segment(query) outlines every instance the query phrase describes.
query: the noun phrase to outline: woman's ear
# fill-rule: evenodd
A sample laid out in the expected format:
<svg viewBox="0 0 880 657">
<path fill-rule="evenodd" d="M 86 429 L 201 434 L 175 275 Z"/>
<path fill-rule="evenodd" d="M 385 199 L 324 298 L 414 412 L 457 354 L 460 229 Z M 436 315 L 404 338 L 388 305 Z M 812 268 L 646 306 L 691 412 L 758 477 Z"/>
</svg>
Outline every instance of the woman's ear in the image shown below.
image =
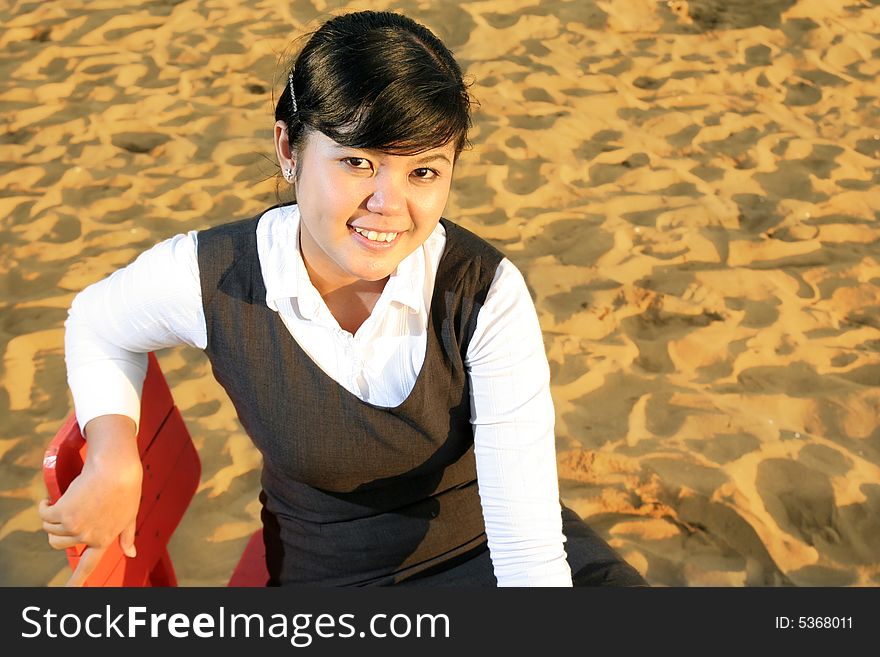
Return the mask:
<svg viewBox="0 0 880 657">
<path fill-rule="evenodd" d="M 295 167 L 295 157 L 290 145 L 286 122 L 280 120 L 275 122 L 274 131 L 274 142 L 276 150 L 276 156 L 284 178 L 289 182 L 293 182 Z"/>
</svg>

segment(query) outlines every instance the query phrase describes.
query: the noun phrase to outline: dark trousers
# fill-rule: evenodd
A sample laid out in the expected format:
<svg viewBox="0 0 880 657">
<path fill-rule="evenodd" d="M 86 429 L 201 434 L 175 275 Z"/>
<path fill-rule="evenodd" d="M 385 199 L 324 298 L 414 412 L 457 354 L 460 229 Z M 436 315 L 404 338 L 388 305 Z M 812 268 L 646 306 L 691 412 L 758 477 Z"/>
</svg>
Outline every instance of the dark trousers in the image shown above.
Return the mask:
<svg viewBox="0 0 880 657">
<path fill-rule="evenodd" d="M 572 510 L 562 505 L 563 532 L 566 537 L 565 548 L 574 586 L 649 586 L 642 576 L 622 558 Z M 398 586 L 444 587 L 451 586 L 497 586 L 488 546 L 483 546 L 451 562 L 444 564 L 442 569 L 426 571 L 413 578 L 397 583 Z"/>
</svg>

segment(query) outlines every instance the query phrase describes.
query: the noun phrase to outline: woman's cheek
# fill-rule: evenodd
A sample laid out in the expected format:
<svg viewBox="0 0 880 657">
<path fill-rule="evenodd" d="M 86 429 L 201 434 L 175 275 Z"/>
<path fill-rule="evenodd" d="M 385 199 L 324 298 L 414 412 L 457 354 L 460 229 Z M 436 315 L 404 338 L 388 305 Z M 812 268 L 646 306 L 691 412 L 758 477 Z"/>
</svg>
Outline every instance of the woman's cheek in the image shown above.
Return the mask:
<svg viewBox="0 0 880 657">
<path fill-rule="evenodd" d="M 421 208 L 423 212 L 429 215 L 436 215 L 438 218 L 442 213 L 448 199 L 449 193 L 449 187 L 447 186 L 442 188 L 438 187 L 425 194 L 424 201 Z"/>
</svg>

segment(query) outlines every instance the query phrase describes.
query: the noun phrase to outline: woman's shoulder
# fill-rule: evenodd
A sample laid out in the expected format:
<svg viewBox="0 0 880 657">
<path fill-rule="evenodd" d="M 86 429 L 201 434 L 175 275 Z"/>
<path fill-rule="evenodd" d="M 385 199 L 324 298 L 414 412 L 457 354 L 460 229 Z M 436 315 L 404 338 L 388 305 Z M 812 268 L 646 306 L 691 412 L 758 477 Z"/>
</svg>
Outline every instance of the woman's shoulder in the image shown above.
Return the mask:
<svg viewBox="0 0 880 657">
<path fill-rule="evenodd" d="M 251 217 L 217 225 L 198 232 L 198 264 L 205 298 L 213 298 L 214 289 L 222 285 L 233 296 L 241 292 L 249 299 L 265 299 L 265 283 L 262 272 L 261 257 L 266 251 L 266 243 L 279 239 L 278 232 L 292 213 L 291 209 L 297 207 L 291 203 L 271 207 Z"/>
<path fill-rule="evenodd" d="M 446 218 L 441 218 L 441 224 L 445 231 L 446 241 L 446 253 L 459 254 L 463 257 L 481 257 L 486 259 L 488 263 L 493 263 L 492 268 L 496 267 L 505 256 L 501 251 L 486 240 L 463 226 Z"/>
<path fill-rule="evenodd" d="M 264 210 L 253 216 L 247 218 L 234 220 L 205 228 L 198 232 L 199 237 L 205 239 L 216 237 L 227 236 L 231 238 L 238 236 L 252 235 L 256 237 L 258 230 L 262 233 L 270 233 L 275 232 L 284 224 L 285 220 L 296 206 L 290 203 L 276 205 Z"/>
</svg>

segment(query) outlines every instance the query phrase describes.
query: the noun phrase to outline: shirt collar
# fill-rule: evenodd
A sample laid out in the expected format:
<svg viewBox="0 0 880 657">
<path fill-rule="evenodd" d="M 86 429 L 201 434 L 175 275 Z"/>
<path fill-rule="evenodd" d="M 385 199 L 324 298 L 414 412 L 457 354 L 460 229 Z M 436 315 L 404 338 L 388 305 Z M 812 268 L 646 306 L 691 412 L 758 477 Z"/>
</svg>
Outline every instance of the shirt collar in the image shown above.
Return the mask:
<svg viewBox="0 0 880 657">
<path fill-rule="evenodd" d="M 396 302 L 408 308 L 411 313 L 418 313 L 423 308 L 425 301 L 424 297 L 425 257 L 422 244 L 415 251 L 401 261 L 395 271 L 391 275 L 386 286 L 390 302 Z"/>
<path fill-rule="evenodd" d="M 282 299 L 296 299 L 300 313 L 305 319 L 313 319 L 323 304 L 320 294 L 312 284 L 302 257 L 299 243 L 300 215 L 297 205 L 288 205 L 273 209 L 262 217 L 257 228 L 258 254 L 265 284 L 267 305 L 274 310 L 278 310 L 277 302 Z M 403 260 L 391 275 L 383 293 L 388 295 L 390 302 L 396 302 L 406 307 L 413 313 L 419 313 L 424 305 L 424 284 L 425 258 L 422 245 Z"/>
</svg>

